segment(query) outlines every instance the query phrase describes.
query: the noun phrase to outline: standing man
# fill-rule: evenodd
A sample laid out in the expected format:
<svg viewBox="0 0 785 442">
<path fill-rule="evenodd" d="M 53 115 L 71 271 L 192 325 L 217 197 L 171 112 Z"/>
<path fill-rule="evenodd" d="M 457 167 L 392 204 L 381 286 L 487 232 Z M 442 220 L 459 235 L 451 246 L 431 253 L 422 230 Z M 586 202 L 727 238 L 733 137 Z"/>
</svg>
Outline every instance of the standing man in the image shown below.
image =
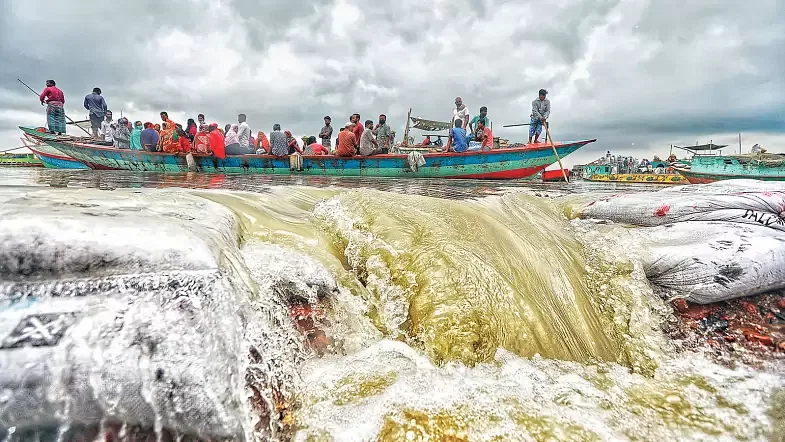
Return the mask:
<svg viewBox="0 0 785 442">
<path fill-rule="evenodd" d="M 198 114 L 197 120 L 198 122 L 198 126 L 200 129 L 201 131 L 201 126 L 203 125 L 207 125 L 205 122 L 205 118 L 204 114 Z"/>
<path fill-rule="evenodd" d="M 89 111 L 89 115 L 93 137 L 97 139 L 99 138 L 99 131 L 102 127 L 104 118 L 107 112 L 107 105 L 104 99 L 101 95 L 101 89 L 96 87 L 91 94 L 88 94 L 85 98 L 83 107 Z"/>
<path fill-rule="evenodd" d="M 364 131 L 364 127 L 361 123 L 361 118 L 359 113 L 355 113 L 350 121 L 353 123 L 353 132 L 355 136 L 356 140 L 356 146 L 358 145 Z"/>
<path fill-rule="evenodd" d="M 548 92 L 544 89 L 539 89 L 539 97 L 532 102 L 532 111 L 529 129 L 529 139 L 528 144 L 532 144 L 532 138 L 534 138 L 534 143 L 539 143 L 538 139 L 546 122 L 550 114 L 550 101 L 546 99 L 547 94 Z"/>
<path fill-rule="evenodd" d="M 463 104 L 461 96 L 455 99 L 456 110 L 454 108 L 452 121 L 462 121 L 462 129 L 468 129 L 469 118 L 469 111 L 467 106 Z"/>
<path fill-rule="evenodd" d="M 238 129 L 238 139 L 240 147 L 244 149 L 245 151 L 250 152 L 249 146 L 251 131 L 246 121 L 247 117 L 246 114 L 238 114 L 238 121 L 239 124 Z"/>
<path fill-rule="evenodd" d="M 113 136 L 114 128 L 113 130 L 112 116 L 112 112 L 109 110 L 105 110 L 105 119 L 100 125 L 100 134 L 102 135 L 105 142 L 109 142 L 113 144 L 114 141 Z M 91 119 L 91 125 L 92 123 L 92 117 Z"/>
<path fill-rule="evenodd" d="M 40 99 L 41 105 L 47 104 L 47 124 L 51 133 L 56 134 L 66 134 L 66 126 L 65 115 L 63 107 L 64 103 L 64 94 L 56 85 L 55 80 L 46 80 L 46 87 L 40 95 Z"/>
<path fill-rule="evenodd" d="M 487 116 L 487 107 L 481 106 L 479 115 L 474 117 L 469 124 L 470 132 L 473 135 L 477 130 L 477 126 L 479 119 L 483 119 L 486 127 L 490 127 L 490 121 Z"/>
<path fill-rule="evenodd" d="M 333 131 L 331 124 L 331 116 L 324 116 L 324 126 L 321 130 L 319 134 L 319 138 L 321 139 L 321 143 L 323 147 L 325 147 L 329 152 L 331 149 L 331 138 Z"/>
<path fill-rule="evenodd" d="M 377 125 L 373 130 L 373 132 L 377 137 L 378 146 L 381 148 L 382 153 L 388 153 L 391 146 L 391 132 L 390 128 L 386 123 L 386 115 L 381 114 Z"/>
</svg>

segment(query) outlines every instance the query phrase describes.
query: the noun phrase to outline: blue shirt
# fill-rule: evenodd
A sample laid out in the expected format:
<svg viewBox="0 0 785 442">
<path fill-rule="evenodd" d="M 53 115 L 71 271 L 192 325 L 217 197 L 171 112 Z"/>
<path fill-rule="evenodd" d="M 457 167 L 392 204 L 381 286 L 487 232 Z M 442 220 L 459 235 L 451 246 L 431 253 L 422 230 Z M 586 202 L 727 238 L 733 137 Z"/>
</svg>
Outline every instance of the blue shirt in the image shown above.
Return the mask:
<svg viewBox="0 0 785 442">
<path fill-rule="evenodd" d="M 468 143 L 465 129 L 456 127 L 451 128 L 452 142 L 452 149 L 456 152 L 465 152 L 468 148 Z"/>
<path fill-rule="evenodd" d="M 155 151 L 159 141 L 159 136 L 157 132 L 153 128 L 144 129 L 141 133 L 140 140 L 142 145 L 145 150 L 153 152 Z"/>
<path fill-rule="evenodd" d="M 88 109 L 90 114 L 95 115 L 102 118 L 104 117 L 107 109 L 106 103 L 103 97 L 99 94 L 91 93 L 86 96 L 84 101 L 84 105 L 85 109 Z"/>
</svg>

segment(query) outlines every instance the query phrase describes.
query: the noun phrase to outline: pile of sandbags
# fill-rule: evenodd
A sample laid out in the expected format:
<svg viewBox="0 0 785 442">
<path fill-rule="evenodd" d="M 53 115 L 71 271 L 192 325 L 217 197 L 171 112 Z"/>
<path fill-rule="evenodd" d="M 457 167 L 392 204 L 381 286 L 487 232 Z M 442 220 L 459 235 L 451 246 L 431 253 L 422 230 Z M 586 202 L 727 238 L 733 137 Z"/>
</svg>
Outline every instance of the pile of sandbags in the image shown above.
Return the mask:
<svg viewBox="0 0 785 442">
<path fill-rule="evenodd" d="M 593 202 L 583 209 L 581 216 L 585 218 L 602 219 L 630 225 L 647 227 L 633 231 L 633 237 L 644 246 L 643 266 L 647 277 L 652 283 L 693 302 L 708 303 L 757 294 L 785 288 L 785 184 L 740 180 L 700 186 L 681 186 L 660 191 L 617 196 Z"/>
</svg>

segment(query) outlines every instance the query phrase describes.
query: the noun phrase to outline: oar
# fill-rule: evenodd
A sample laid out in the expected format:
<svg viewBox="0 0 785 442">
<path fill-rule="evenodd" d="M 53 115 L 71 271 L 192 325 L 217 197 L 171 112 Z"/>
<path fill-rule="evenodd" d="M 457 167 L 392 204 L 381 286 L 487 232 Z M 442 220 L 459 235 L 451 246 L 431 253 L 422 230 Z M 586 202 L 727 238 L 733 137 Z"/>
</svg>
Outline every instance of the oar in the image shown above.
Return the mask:
<svg viewBox="0 0 785 442">
<path fill-rule="evenodd" d="M 11 151 L 20 149 L 28 147 L 26 146 L 18 146 L 20 147 L 16 147 L 8 149 L 0 150 L 0 153 L 10 152 Z"/>
<path fill-rule="evenodd" d="M 556 157 L 565 182 L 569 183 L 568 178 L 564 169 L 559 155 L 555 147 L 554 143 L 550 134 L 549 129 L 547 122 L 544 124 L 546 131 L 546 136 L 550 143 L 554 153 Z"/>
<path fill-rule="evenodd" d="M 78 127 L 87 134 L 87 135 L 92 137 L 92 135 L 86 130 L 82 127 L 75 123 L 71 118 L 66 115 L 64 110 L 63 110 L 65 118 L 73 124 Z M 20 79 L 16 79 L 33 93 L 37 96 L 41 95 L 25 83 Z"/>
<path fill-rule="evenodd" d="M 530 123 L 521 123 L 523 124 L 517 124 L 507 125 L 501 126 L 504 128 L 513 127 L 528 126 L 532 124 Z"/>
</svg>

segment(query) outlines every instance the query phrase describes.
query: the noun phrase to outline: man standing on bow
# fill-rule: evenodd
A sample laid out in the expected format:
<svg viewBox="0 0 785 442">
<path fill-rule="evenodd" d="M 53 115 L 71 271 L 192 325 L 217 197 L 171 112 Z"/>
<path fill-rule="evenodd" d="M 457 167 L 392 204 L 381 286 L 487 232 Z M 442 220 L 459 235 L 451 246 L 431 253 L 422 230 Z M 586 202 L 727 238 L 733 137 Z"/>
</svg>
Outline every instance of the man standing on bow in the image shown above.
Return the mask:
<svg viewBox="0 0 785 442">
<path fill-rule="evenodd" d="M 107 105 L 101 94 L 101 88 L 94 88 L 92 93 L 87 95 L 84 100 L 84 108 L 89 111 L 89 115 L 93 137 L 93 138 L 99 139 L 99 129 L 101 129 L 104 118 L 107 112 Z"/>
<path fill-rule="evenodd" d="M 331 125 L 331 116 L 324 116 L 324 126 L 321 130 L 319 134 L 319 138 L 321 139 L 321 145 L 329 151 L 331 150 L 331 139 L 333 131 L 333 127 Z"/>
<path fill-rule="evenodd" d="M 62 91 L 56 87 L 56 82 L 53 80 L 46 80 L 46 87 L 40 95 L 40 99 L 41 105 L 47 104 L 47 122 L 50 133 L 57 134 L 66 134 L 66 125 L 64 109 L 64 95 Z"/>
<path fill-rule="evenodd" d="M 534 138 L 534 143 L 538 143 L 538 140 L 544 125 L 546 124 L 550 114 L 550 101 L 546 97 L 548 92 L 544 89 L 540 89 L 538 98 L 532 102 L 532 111 L 529 129 L 529 137 L 528 144 L 532 144 L 532 138 Z"/>
</svg>

